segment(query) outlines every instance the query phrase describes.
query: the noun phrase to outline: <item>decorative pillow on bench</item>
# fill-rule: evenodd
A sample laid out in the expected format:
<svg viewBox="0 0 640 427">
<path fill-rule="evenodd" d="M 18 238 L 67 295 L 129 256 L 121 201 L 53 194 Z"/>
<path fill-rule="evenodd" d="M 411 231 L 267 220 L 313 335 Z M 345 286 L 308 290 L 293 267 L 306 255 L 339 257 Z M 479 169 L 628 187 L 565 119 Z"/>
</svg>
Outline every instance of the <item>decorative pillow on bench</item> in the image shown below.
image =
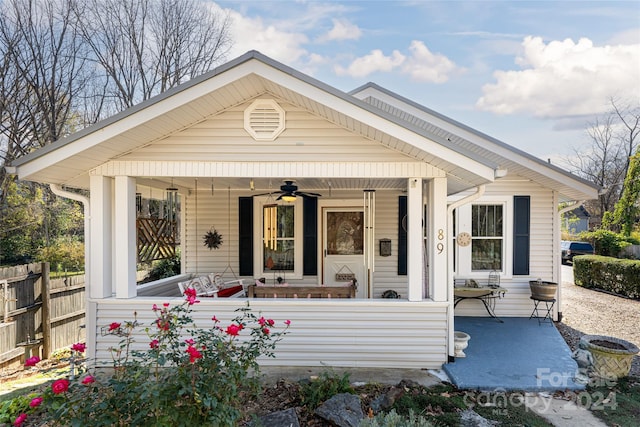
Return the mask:
<svg viewBox="0 0 640 427">
<path fill-rule="evenodd" d="M 238 286 L 229 287 L 229 288 L 220 289 L 217 294 L 218 297 L 229 297 L 243 290 L 243 286 L 242 285 L 238 285 Z"/>
</svg>

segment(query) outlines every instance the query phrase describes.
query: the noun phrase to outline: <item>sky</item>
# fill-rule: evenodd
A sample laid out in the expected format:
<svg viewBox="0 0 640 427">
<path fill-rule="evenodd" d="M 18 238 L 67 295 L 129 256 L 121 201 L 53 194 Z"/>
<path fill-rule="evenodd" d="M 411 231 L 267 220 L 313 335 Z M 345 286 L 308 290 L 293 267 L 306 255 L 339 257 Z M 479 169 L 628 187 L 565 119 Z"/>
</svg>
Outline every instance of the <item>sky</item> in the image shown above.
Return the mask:
<svg viewBox="0 0 640 427">
<path fill-rule="evenodd" d="M 343 91 L 348 92 L 368 82 L 372 82 L 506 143 L 557 164 L 589 147 L 588 125 L 611 110 L 611 98 L 622 104 L 640 105 L 640 1 L 331 1 L 281 0 L 277 1 L 211 1 L 211 8 L 229 13 L 234 44 L 227 58 L 232 59 L 250 50 L 255 50 Z"/>
</svg>

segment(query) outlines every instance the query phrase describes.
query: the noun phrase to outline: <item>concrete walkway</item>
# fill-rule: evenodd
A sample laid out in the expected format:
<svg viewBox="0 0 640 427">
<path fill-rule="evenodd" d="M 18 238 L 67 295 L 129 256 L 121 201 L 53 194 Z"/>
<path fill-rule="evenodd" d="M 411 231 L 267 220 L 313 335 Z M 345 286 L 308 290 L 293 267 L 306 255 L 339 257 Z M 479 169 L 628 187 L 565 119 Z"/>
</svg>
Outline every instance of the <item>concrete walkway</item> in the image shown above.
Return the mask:
<svg viewBox="0 0 640 427">
<path fill-rule="evenodd" d="M 553 324 L 549 323 L 539 324 L 536 319 L 520 318 L 503 318 L 504 323 L 500 323 L 489 317 L 455 317 L 455 330 L 465 332 L 471 336 L 468 348 L 464 350 L 467 358 L 456 358 L 455 362 L 446 364 L 443 368 L 457 387 L 464 389 L 472 389 L 488 391 L 499 390 L 541 391 L 570 390 L 584 390 L 584 385 L 573 382 L 577 366 L 566 343 Z"/>
</svg>

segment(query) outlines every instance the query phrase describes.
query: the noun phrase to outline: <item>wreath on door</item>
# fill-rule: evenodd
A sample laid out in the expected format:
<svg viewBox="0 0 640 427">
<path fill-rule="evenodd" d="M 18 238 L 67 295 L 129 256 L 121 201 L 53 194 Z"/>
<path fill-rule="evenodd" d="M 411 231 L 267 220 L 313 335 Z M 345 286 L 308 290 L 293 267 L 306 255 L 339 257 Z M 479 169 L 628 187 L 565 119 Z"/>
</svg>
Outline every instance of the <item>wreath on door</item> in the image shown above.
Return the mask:
<svg viewBox="0 0 640 427">
<path fill-rule="evenodd" d="M 208 247 L 210 250 L 219 248 L 223 242 L 222 235 L 218 233 L 215 228 L 209 231 L 203 236 L 203 240 L 204 246 Z"/>
</svg>

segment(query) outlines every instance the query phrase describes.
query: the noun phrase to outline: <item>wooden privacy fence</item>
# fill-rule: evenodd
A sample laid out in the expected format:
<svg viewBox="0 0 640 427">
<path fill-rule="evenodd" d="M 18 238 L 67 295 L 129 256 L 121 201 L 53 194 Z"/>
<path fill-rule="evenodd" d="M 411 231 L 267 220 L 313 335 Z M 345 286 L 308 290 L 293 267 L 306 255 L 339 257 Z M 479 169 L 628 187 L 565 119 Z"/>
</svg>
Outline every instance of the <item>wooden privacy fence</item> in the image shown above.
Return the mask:
<svg viewBox="0 0 640 427">
<path fill-rule="evenodd" d="M 38 355 L 43 358 L 49 358 L 52 351 L 86 339 L 83 327 L 85 320 L 85 290 L 84 275 L 50 280 L 48 263 L 36 263 L 0 269 L 0 344 L 0 367 L 13 363 L 15 359 Z"/>
</svg>

